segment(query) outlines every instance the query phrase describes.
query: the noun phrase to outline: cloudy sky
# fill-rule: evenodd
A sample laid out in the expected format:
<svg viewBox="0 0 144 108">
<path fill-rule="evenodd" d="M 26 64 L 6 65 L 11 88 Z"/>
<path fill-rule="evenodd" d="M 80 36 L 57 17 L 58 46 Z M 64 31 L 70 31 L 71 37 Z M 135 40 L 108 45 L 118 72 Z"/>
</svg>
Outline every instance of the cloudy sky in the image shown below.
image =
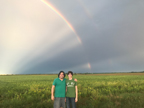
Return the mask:
<svg viewBox="0 0 144 108">
<path fill-rule="evenodd" d="M 66 72 L 70 70 L 76 73 L 87 72 L 117 72 L 140 71 L 144 71 L 144 48 L 143 50 L 144 42 L 144 1 L 140 0 L 136 1 L 137 0 L 0 0 L 0 74 L 36 74 L 57 73 L 61 70 Z"/>
</svg>

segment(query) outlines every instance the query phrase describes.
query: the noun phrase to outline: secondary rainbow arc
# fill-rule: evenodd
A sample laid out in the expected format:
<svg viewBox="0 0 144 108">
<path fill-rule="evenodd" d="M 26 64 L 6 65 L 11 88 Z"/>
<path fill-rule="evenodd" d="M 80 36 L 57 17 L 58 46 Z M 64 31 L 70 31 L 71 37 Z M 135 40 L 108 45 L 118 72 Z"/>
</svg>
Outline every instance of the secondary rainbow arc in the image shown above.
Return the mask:
<svg viewBox="0 0 144 108">
<path fill-rule="evenodd" d="M 64 21 L 73 32 L 77 38 L 78 41 L 81 45 L 82 43 L 81 38 L 79 36 L 76 32 L 75 30 L 69 21 L 56 9 L 51 3 L 46 0 L 40 0 L 45 4 L 51 9 L 64 20 Z M 88 61 L 88 68 L 91 69 L 91 65 Z"/>
</svg>

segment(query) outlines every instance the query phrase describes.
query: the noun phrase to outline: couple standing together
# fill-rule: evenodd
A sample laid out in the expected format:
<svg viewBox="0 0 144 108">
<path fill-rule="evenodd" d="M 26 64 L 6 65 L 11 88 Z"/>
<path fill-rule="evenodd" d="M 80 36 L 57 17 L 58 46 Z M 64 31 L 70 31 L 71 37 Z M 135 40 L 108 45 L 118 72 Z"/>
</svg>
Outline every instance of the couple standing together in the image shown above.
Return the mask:
<svg viewBox="0 0 144 108">
<path fill-rule="evenodd" d="M 72 104 L 72 108 L 76 108 L 76 103 L 74 103 L 78 101 L 78 94 L 77 81 L 76 83 L 77 79 L 73 79 L 72 76 L 73 76 L 73 72 L 72 71 L 68 71 L 67 76 L 68 74 L 68 79 L 65 78 L 65 74 L 64 71 L 60 71 L 58 75 L 58 78 L 55 79 L 52 85 L 51 94 L 51 99 L 54 100 L 54 108 L 65 108 L 65 102 L 66 100 L 66 104 L 67 108 L 70 108 L 70 103 Z"/>
</svg>

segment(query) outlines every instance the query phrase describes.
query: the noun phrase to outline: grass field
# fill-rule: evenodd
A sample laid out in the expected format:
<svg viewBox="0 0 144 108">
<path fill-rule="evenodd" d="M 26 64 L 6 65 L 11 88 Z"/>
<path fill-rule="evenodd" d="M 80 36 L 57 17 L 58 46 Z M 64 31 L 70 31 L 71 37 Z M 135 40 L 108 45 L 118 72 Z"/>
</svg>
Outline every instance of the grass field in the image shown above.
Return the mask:
<svg viewBox="0 0 144 108">
<path fill-rule="evenodd" d="M 77 108 L 144 108 L 144 73 L 123 73 L 119 74 L 96 74 L 78 75 L 74 75 L 73 77 L 78 79 L 79 100 L 76 105 L 77 105 Z M 53 101 L 51 101 L 51 89 L 52 83 L 55 78 L 57 78 L 57 75 L 14 75 L 10 76 L 0 76 L 0 108 L 49 108 L 53 108 Z"/>
</svg>

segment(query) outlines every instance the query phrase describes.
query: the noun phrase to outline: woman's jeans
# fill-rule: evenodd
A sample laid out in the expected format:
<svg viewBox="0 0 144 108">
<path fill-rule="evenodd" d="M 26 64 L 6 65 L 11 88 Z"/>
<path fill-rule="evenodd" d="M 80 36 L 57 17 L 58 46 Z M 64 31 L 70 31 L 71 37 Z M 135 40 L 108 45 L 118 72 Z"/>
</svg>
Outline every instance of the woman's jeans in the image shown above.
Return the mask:
<svg viewBox="0 0 144 108">
<path fill-rule="evenodd" d="M 70 108 L 70 103 L 72 106 L 72 108 L 76 108 L 75 98 L 67 97 L 66 98 L 66 104 L 67 108 Z"/>
</svg>

